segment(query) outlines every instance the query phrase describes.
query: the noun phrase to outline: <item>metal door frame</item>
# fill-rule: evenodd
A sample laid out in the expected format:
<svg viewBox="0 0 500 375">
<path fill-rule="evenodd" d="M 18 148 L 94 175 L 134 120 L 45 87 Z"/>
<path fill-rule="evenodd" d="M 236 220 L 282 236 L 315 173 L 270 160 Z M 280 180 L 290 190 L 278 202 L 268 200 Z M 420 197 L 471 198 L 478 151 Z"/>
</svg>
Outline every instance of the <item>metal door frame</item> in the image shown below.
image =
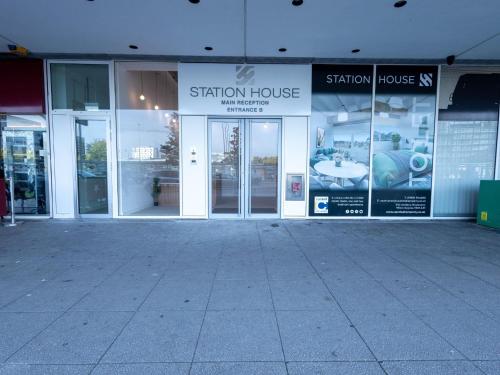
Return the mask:
<svg viewBox="0 0 500 375">
<path fill-rule="evenodd" d="M 74 115 L 72 120 L 73 126 L 73 152 L 74 176 L 75 217 L 80 218 L 111 218 L 113 215 L 113 210 L 112 201 L 113 193 L 112 170 L 112 161 L 111 126 L 111 122 L 109 116 L 89 115 Z M 106 151 L 107 161 L 107 193 L 108 213 L 104 214 L 81 214 L 79 208 L 79 198 L 77 154 L 77 138 L 77 120 L 102 121 L 105 123 L 106 143 L 107 147 Z"/>
<path fill-rule="evenodd" d="M 208 217 L 218 219 L 245 219 L 280 218 L 281 212 L 281 174 L 282 170 L 281 166 L 282 162 L 282 119 L 274 117 L 256 118 L 224 117 L 209 117 L 207 121 L 208 131 L 208 135 L 207 139 L 208 143 L 208 196 Z M 212 125 L 213 122 L 223 122 L 238 123 L 240 140 L 239 155 L 239 205 L 237 214 L 222 214 L 212 213 Z M 278 124 L 278 146 L 277 151 L 278 161 L 276 198 L 277 202 L 277 212 L 274 214 L 251 214 L 251 181 L 250 177 L 251 171 L 250 159 L 251 151 L 251 144 L 250 146 L 252 122 L 264 122 L 266 121 Z"/>
</svg>

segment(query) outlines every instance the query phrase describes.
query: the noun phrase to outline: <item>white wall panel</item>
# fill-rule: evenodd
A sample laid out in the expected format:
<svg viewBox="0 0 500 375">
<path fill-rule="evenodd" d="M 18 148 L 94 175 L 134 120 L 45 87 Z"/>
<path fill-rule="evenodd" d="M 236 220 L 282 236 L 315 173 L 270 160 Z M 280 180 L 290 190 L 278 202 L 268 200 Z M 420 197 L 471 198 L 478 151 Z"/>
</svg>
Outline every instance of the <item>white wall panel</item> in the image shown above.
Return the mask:
<svg viewBox="0 0 500 375">
<path fill-rule="evenodd" d="M 181 116 L 181 152 L 182 158 L 181 162 L 182 168 L 182 179 L 181 183 L 182 189 L 182 210 L 181 214 L 186 217 L 203 218 L 207 218 L 207 200 L 208 196 L 207 175 L 208 171 L 207 162 L 207 128 L 205 116 Z M 195 158 L 196 162 L 192 162 L 193 158 L 192 151 L 196 153 Z"/>
<path fill-rule="evenodd" d="M 283 162 L 282 167 L 282 201 L 283 217 L 306 217 L 307 201 L 306 181 L 308 168 L 307 162 L 308 158 L 307 153 L 308 141 L 308 117 L 283 117 L 283 134 L 282 157 Z M 287 173 L 304 174 L 304 201 L 285 201 L 286 185 L 286 177 Z"/>
<path fill-rule="evenodd" d="M 53 186 L 54 218 L 75 218 L 75 197 L 74 164 L 74 143 L 73 120 L 71 116 L 60 114 L 52 115 L 52 150 L 53 170 Z"/>
</svg>

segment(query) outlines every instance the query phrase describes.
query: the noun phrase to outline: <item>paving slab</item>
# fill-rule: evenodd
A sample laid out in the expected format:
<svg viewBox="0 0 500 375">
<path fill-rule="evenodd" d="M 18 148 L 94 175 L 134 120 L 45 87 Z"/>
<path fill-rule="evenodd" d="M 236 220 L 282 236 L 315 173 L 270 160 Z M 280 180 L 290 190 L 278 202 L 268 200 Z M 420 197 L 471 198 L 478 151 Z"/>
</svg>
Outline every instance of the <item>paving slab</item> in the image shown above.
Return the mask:
<svg viewBox="0 0 500 375">
<path fill-rule="evenodd" d="M 303 362 L 299 363 L 295 362 L 288 362 L 287 365 L 288 371 L 288 375 L 330 375 L 334 374 L 351 375 L 382 375 L 385 373 L 377 362 Z"/>
<path fill-rule="evenodd" d="M 351 310 L 396 309 L 400 309 L 405 307 L 397 298 L 384 288 L 378 280 L 371 279 L 367 280 L 363 279 L 353 279 L 347 280 L 339 280 L 325 281 L 334 295 L 337 301 L 344 309 Z"/>
<path fill-rule="evenodd" d="M 141 307 L 141 310 L 148 311 L 183 310 L 205 310 L 209 299 L 212 281 L 205 280 L 194 278 L 196 279 L 179 280 L 162 279 L 154 288 L 148 296 Z"/>
<path fill-rule="evenodd" d="M 369 311 L 351 310 L 346 312 L 358 330 L 360 334 L 366 341 L 368 345 L 373 351 L 378 360 L 424 360 L 463 359 L 462 355 L 435 332 L 421 321 L 410 311 L 401 309 L 402 310 Z"/>
<path fill-rule="evenodd" d="M 123 312 L 67 312 L 7 360 L 11 363 L 24 364 L 91 364 L 97 362 L 130 319 L 131 313 Z"/>
<path fill-rule="evenodd" d="M 207 311 L 197 348 L 195 356 L 195 362 L 222 361 L 283 361 L 284 359 L 274 312 L 270 311 Z"/>
<path fill-rule="evenodd" d="M 384 361 L 382 364 L 388 375 L 419 375 L 428 374 L 451 375 L 479 375 L 483 373 L 472 363 L 468 361 Z"/>
<path fill-rule="evenodd" d="M 286 361 L 358 361 L 375 359 L 361 338 L 343 314 L 339 311 L 278 311 L 277 315 Z"/>
<path fill-rule="evenodd" d="M 479 361 L 474 363 L 486 374 L 489 375 L 496 375 L 500 374 L 500 361 Z"/>
<path fill-rule="evenodd" d="M 136 375 L 140 374 L 149 375 L 188 375 L 189 373 L 190 363 L 151 363 L 149 364 L 100 364 L 92 371 L 91 375 Z"/>
<path fill-rule="evenodd" d="M 282 280 L 270 280 L 270 286 L 276 310 L 307 310 L 330 309 L 336 309 L 337 305 L 333 297 L 320 279 L 314 279 Z"/>
<path fill-rule="evenodd" d="M 426 280 L 385 280 L 382 283 L 385 288 L 396 297 L 410 309 L 425 309 L 438 308 L 461 309 L 470 309 L 470 305 L 456 297 L 451 293 L 441 288 L 433 282 Z"/>
<path fill-rule="evenodd" d="M 72 307 L 72 310 L 95 311 L 133 311 L 137 310 L 158 281 L 152 278 L 147 281 L 131 281 L 125 278 L 122 280 L 107 280 L 100 285 L 93 289 L 86 295 L 77 304 Z"/>
<path fill-rule="evenodd" d="M 107 352 L 101 362 L 106 363 L 121 363 L 170 362 L 190 362 L 192 359 L 203 318 L 203 311 L 167 311 L 163 312 L 151 311 L 138 311 L 133 318 Z"/>
<path fill-rule="evenodd" d="M 44 329 L 51 323 L 61 315 L 57 313 L 0 313 L 0 363 L 3 362 Z"/>
<path fill-rule="evenodd" d="M 268 283 L 264 281 L 236 280 L 215 280 L 208 307 L 209 310 L 273 310 L 273 305 L 270 291 Z"/>
<path fill-rule="evenodd" d="M 94 365 L 38 365 L 16 364 L 8 364 L 3 367 L 2 368 L 0 364 L 0 375 L 89 375 Z"/>
<path fill-rule="evenodd" d="M 500 322 L 496 321 L 479 311 L 472 310 L 431 309 L 433 310 L 418 311 L 417 314 L 426 322 L 471 360 L 500 360 Z"/>
<path fill-rule="evenodd" d="M 285 364 L 281 362 L 228 362 L 222 363 L 193 363 L 190 374 L 191 375 L 268 375 L 287 375 Z"/>
<path fill-rule="evenodd" d="M 4 305 L 0 311 L 13 312 L 64 312 L 70 308 L 79 301 L 93 289 L 92 285 L 73 284 L 73 279 L 64 279 L 66 280 L 47 282 L 39 285 L 38 287 L 23 294 L 24 295 L 8 304 Z"/>
</svg>

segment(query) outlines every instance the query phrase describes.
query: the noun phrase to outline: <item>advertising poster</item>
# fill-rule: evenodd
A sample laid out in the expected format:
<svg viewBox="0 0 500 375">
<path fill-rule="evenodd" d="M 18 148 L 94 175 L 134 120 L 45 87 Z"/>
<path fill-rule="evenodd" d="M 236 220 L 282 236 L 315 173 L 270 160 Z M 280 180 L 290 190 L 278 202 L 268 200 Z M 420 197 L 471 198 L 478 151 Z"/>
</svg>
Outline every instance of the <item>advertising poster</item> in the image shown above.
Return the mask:
<svg viewBox="0 0 500 375">
<path fill-rule="evenodd" d="M 312 82 L 312 106 L 310 134 L 309 179 L 309 216 L 368 216 L 368 207 L 370 158 L 370 130 L 372 110 L 373 66 L 351 65 L 313 65 Z"/>
<path fill-rule="evenodd" d="M 373 125 L 372 190 L 371 216 L 402 216 L 423 217 L 430 216 L 434 139 L 434 131 L 438 69 L 434 66 L 377 66 L 375 106 Z"/>
</svg>

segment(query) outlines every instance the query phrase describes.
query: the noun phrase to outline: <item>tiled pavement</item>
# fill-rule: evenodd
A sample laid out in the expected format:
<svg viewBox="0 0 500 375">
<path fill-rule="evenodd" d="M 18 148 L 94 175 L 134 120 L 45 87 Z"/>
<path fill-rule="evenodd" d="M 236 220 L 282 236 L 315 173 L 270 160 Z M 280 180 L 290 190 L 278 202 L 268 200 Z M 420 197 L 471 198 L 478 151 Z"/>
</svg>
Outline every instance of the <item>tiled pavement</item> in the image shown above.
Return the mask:
<svg viewBox="0 0 500 375">
<path fill-rule="evenodd" d="M 0 374 L 161 374 L 224 375 L 437 374 L 500 374 L 500 233 L 465 222 L 287 221 L 179 221 L 155 222 L 107 221 L 28 222 L 16 228 L 0 228 Z"/>
</svg>

